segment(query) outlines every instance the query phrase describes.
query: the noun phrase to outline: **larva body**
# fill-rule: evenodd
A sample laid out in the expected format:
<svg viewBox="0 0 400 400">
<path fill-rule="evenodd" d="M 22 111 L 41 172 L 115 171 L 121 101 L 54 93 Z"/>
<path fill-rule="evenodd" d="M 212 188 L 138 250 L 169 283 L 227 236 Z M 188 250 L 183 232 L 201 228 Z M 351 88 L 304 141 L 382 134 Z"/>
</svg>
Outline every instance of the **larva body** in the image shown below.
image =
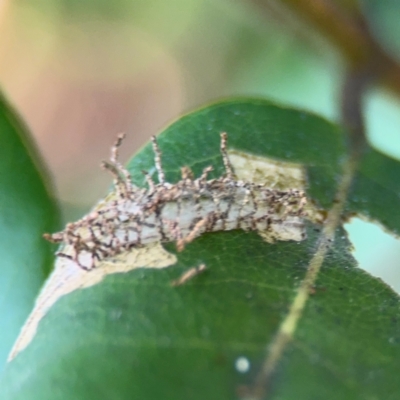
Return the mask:
<svg viewBox="0 0 400 400">
<path fill-rule="evenodd" d="M 270 237 L 274 239 L 273 231 L 280 230 L 276 238 L 282 240 L 292 239 L 301 241 L 305 236 L 302 219 L 306 198 L 302 191 L 295 189 L 285 191 L 268 188 L 262 185 L 236 180 L 226 152 L 227 135 L 223 133 L 221 137 L 221 151 L 226 171 L 225 175 L 217 179 L 208 180 L 207 175 L 213 168 L 207 167 L 199 178 L 193 179 L 192 172 L 186 167 L 182 168 L 182 179 L 176 184 L 165 182 L 164 173 L 161 164 L 161 155 L 154 137 L 153 142 L 156 166 L 160 183 L 155 184 L 146 173 L 149 189 L 141 189 L 133 186 L 128 172 L 117 160 L 119 146 L 123 137 L 122 134 L 112 149 L 111 161 L 103 164 L 115 176 L 115 192 L 99 203 L 95 210 L 77 222 L 68 224 L 63 231 L 45 237 L 54 242 L 64 243 L 58 255 L 72 260 L 83 269 L 90 270 L 97 267 L 101 261 L 127 250 L 158 241 L 165 242 L 175 241 L 179 250 L 183 249 L 186 244 L 205 232 L 225 231 L 234 229 L 253 230 L 270 232 Z M 285 239 L 285 230 L 295 228 L 298 237 L 289 234 Z"/>
</svg>

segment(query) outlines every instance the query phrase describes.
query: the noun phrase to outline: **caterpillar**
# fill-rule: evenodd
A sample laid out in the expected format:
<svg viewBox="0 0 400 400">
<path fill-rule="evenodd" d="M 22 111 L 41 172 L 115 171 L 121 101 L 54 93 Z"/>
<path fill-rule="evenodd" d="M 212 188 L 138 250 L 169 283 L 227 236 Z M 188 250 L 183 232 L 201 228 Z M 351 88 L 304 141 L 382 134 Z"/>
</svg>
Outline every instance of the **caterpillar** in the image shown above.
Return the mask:
<svg viewBox="0 0 400 400">
<path fill-rule="evenodd" d="M 129 171 L 118 161 L 118 151 L 125 135 L 121 133 L 112 147 L 110 160 L 102 162 L 102 167 L 113 174 L 114 187 L 113 192 L 103 200 L 87 215 L 75 222 L 67 224 L 63 231 L 55 233 L 42 235 L 49 241 L 63 244 L 56 255 L 70 259 L 81 268 L 88 271 L 98 267 L 102 261 L 128 250 L 140 247 L 157 241 L 164 242 L 175 242 L 178 251 L 182 251 L 186 245 L 205 232 L 226 231 L 236 229 L 270 232 L 270 239 L 289 240 L 301 240 L 306 238 L 303 219 L 307 215 L 304 210 L 307 200 L 304 192 L 298 189 L 278 190 L 263 185 L 236 179 L 235 173 L 227 153 L 228 133 L 221 133 L 220 149 L 225 171 L 221 177 L 214 179 L 208 179 L 208 174 L 213 170 L 212 166 L 206 167 L 196 179 L 189 167 L 181 167 L 181 180 L 176 183 L 166 182 L 161 160 L 162 155 L 155 136 L 152 137 L 155 165 L 158 176 L 158 184 L 154 181 L 148 172 L 144 172 L 148 188 L 138 188 L 132 183 Z M 285 231 L 295 228 L 299 233 L 298 238 L 289 235 L 285 235 Z"/>
</svg>

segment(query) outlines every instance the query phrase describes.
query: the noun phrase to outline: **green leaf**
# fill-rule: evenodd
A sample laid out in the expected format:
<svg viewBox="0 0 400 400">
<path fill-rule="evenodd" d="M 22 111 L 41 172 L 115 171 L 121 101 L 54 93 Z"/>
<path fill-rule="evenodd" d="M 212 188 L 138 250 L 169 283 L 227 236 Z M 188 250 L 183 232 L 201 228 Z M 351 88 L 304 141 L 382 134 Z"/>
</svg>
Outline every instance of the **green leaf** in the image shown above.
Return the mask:
<svg viewBox="0 0 400 400">
<path fill-rule="evenodd" d="M 400 206 L 400 163 L 395 159 L 388 157 L 373 149 L 368 148 L 365 152 L 358 168 L 349 197 L 347 206 L 348 212 L 355 212 L 376 221 L 380 222 L 383 226 L 397 235 L 400 235 L 400 214 L 396 211 Z"/>
<path fill-rule="evenodd" d="M 301 242 L 266 243 L 256 232 L 231 231 L 204 234 L 178 254 L 173 243 L 164 247 L 178 258 L 175 264 L 164 269 L 138 268 L 126 273 L 108 274 L 99 284 L 62 296 L 40 322 L 38 330 L 31 343 L 9 365 L 0 383 L 4 399 L 60 400 L 69 399 L 226 399 L 245 398 L 250 392 L 258 394 L 255 398 L 282 399 L 396 399 L 400 384 L 396 378 L 400 349 L 399 297 L 383 283 L 357 268 L 344 230 L 332 222 L 329 228 L 337 234 L 331 244 L 328 229 L 309 223 L 307 227 L 308 238 Z M 384 183 L 377 170 L 389 160 L 371 150 L 366 153 L 356 172 L 350 191 L 343 185 L 344 177 L 349 174 L 344 131 L 316 116 L 301 111 L 279 107 L 263 100 L 240 99 L 215 104 L 182 117 L 159 135 L 167 181 L 177 182 L 181 165 L 189 165 L 197 175 L 206 166 L 213 165 L 215 178 L 224 172 L 219 150 L 219 132 L 229 132 L 229 148 L 264 157 L 299 163 L 305 168 L 308 180 L 307 195 L 318 205 L 325 208 L 330 219 L 338 205 L 346 203 L 347 211 L 368 213 L 385 225 L 386 213 L 379 206 L 373 185 L 363 185 L 362 178 Z M 135 184 L 144 185 L 143 169 L 154 173 L 154 158 L 149 144 L 128 163 Z M 190 268 L 205 263 L 207 270 L 177 288 L 170 283 Z M 394 195 L 383 205 L 388 208 L 398 206 L 390 177 L 383 186 Z M 313 283 L 309 290 L 304 290 L 304 277 Z M 376 157 L 371 170 L 369 157 Z M 342 197 L 336 195 L 342 186 Z M 301 295 L 306 300 L 301 306 Z"/>
<path fill-rule="evenodd" d="M 43 182 L 43 174 L 36 151 L 29 141 L 29 134 L 26 128 L 15 114 L 4 98 L 0 96 L 0 254 L 0 370 L 2 369 L 12 345 L 15 340 L 22 325 L 32 308 L 39 289 L 49 272 L 51 265 L 51 248 L 41 237 L 44 232 L 52 230 L 57 226 L 58 218 L 54 202 Z"/>
</svg>

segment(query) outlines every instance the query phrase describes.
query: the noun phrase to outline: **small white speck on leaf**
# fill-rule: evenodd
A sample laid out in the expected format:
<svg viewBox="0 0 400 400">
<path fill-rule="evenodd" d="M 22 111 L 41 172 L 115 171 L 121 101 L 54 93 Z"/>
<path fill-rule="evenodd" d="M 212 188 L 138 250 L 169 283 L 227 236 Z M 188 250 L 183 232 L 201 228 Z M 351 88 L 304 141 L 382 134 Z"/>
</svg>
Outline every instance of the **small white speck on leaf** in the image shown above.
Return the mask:
<svg viewBox="0 0 400 400">
<path fill-rule="evenodd" d="M 249 371 L 250 367 L 250 363 L 248 359 L 245 357 L 240 357 L 236 359 L 235 363 L 235 367 L 237 371 L 241 373 L 245 373 Z"/>
</svg>

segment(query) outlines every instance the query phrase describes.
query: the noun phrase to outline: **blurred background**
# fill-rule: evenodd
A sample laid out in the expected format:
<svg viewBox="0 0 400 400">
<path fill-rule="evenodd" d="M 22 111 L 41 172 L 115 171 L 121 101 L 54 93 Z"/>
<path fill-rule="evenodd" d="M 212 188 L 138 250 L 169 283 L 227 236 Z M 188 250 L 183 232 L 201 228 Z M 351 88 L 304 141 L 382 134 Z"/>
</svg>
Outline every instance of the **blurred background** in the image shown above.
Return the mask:
<svg viewBox="0 0 400 400">
<path fill-rule="evenodd" d="M 73 220 L 79 217 L 107 192 L 112 178 L 99 169 L 100 160 L 107 158 L 117 132 L 127 132 L 127 139 L 121 151 L 123 161 L 133 154 L 154 134 L 180 115 L 208 102 L 229 96 L 245 95 L 266 97 L 281 103 L 315 112 L 333 121 L 339 121 L 339 98 L 346 64 L 339 49 L 332 45 L 330 40 L 309 24 L 288 6 L 292 1 L 264 0 L 0 0 L 0 86 L 27 123 L 49 168 L 66 220 Z M 359 264 L 400 291 L 400 243 L 375 225 L 356 219 L 348 227 Z M 373 36 L 392 57 L 400 59 L 400 0 L 375 1 L 371 0 L 313 0 L 312 3 L 329 3 L 350 18 L 359 15 L 366 19 Z M 400 97 L 382 89 L 372 89 L 366 101 L 369 140 L 377 149 L 400 160 Z"/>
</svg>

